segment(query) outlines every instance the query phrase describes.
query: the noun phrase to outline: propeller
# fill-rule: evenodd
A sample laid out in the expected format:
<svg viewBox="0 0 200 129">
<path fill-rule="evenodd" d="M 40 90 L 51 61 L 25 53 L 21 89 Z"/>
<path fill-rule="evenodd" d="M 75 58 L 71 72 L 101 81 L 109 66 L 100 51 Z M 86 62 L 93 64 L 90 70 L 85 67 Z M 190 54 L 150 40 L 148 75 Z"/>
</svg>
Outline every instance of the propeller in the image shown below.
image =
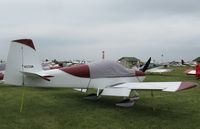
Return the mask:
<svg viewBox="0 0 200 129">
<path fill-rule="evenodd" d="M 151 60 L 151 56 L 145 64 L 144 67 L 143 66 L 140 70 L 143 72 L 145 72 L 148 68 L 150 64 Z"/>
</svg>

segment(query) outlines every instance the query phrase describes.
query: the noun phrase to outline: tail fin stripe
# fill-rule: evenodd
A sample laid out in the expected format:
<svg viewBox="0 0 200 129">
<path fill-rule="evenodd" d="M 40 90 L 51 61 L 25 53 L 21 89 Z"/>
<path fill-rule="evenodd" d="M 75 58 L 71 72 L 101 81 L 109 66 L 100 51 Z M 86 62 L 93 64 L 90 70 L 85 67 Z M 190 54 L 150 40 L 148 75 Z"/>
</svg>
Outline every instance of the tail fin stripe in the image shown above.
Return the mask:
<svg viewBox="0 0 200 129">
<path fill-rule="evenodd" d="M 20 39 L 18 40 L 14 40 L 11 42 L 15 42 L 23 44 L 28 46 L 34 49 L 35 50 L 36 50 L 34 45 L 31 39 Z"/>
</svg>

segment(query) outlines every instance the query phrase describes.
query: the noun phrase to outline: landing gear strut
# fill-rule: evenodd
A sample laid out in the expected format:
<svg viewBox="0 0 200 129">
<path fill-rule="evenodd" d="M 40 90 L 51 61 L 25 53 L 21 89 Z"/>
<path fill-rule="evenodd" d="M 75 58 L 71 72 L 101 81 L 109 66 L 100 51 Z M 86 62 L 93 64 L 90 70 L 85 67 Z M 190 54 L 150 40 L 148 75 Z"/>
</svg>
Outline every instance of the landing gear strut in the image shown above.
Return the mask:
<svg viewBox="0 0 200 129">
<path fill-rule="evenodd" d="M 97 100 L 101 97 L 101 93 L 104 91 L 99 89 L 98 88 L 97 93 L 93 93 L 88 95 L 85 97 L 84 98 L 84 99 L 91 100 Z"/>
</svg>

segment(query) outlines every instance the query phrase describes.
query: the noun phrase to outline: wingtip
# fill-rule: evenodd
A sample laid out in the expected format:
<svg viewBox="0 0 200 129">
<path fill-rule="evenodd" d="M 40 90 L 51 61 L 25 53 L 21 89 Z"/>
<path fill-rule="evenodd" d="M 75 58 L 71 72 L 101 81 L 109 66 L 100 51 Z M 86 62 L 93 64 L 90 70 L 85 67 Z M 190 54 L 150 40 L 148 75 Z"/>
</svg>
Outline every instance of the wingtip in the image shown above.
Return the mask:
<svg viewBox="0 0 200 129">
<path fill-rule="evenodd" d="M 180 86 L 177 91 L 185 90 L 193 88 L 197 86 L 197 83 L 191 82 L 182 82 Z"/>
</svg>

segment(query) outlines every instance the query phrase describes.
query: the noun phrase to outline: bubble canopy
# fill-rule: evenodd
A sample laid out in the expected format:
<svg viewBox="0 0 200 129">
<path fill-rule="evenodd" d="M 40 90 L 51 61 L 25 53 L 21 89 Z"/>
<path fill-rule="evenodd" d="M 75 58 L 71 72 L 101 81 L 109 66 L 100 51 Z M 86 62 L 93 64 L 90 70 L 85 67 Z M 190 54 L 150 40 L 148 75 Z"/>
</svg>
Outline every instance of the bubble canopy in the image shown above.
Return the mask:
<svg viewBox="0 0 200 129">
<path fill-rule="evenodd" d="M 105 60 L 101 61 L 94 63 L 89 64 L 90 73 L 90 77 L 93 78 L 102 78 L 106 77 L 104 78 L 115 77 L 127 77 L 135 75 L 135 72 L 133 70 L 127 69 L 117 62 L 113 61 L 112 61 Z"/>
</svg>

